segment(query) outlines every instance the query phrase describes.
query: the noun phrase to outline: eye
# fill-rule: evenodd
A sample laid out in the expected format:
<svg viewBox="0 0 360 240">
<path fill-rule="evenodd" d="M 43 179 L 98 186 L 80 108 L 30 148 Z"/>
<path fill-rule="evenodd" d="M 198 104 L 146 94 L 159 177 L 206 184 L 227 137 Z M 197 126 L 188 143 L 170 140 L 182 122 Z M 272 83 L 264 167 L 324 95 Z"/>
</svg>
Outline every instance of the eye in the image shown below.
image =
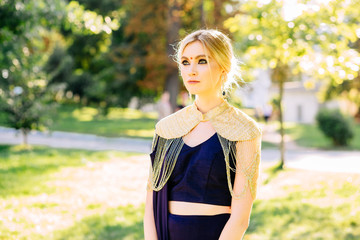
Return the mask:
<svg viewBox="0 0 360 240">
<path fill-rule="evenodd" d="M 182 63 L 182 65 L 189 65 L 189 62 L 186 60 L 184 60 L 180 63 Z"/>
<path fill-rule="evenodd" d="M 205 59 L 200 59 L 199 62 L 199 64 L 207 64 L 207 60 Z"/>
</svg>

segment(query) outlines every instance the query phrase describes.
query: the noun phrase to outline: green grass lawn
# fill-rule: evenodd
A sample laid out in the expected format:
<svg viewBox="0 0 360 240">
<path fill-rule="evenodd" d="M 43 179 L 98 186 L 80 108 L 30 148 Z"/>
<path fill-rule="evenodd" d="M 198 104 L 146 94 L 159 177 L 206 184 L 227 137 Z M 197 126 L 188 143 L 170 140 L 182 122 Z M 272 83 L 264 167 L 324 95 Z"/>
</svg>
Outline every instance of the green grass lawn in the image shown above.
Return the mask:
<svg viewBox="0 0 360 240">
<path fill-rule="evenodd" d="M 113 199 L 107 198 L 102 202 L 97 202 L 96 198 L 118 188 L 122 188 L 130 195 L 143 189 L 131 189 L 131 183 L 146 181 L 146 171 L 138 174 L 132 182 L 123 183 L 124 178 L 117 175 L 128 172 L 128 167 L 133 166 L 136 171 L 144 166 L 142 160 L 133 161 L 144 155 L 137 155 L 108 151 L 98 152 L 74 150 L 66 150 L 38 147 L 28 150 L 12 146 L 0 146 L 0 240 L 22 239 L 41 240 L 58 240 L 99 239 L 106 240 L 119 239 L 134 240 L 143 239 L 142 221 L 144 205 L 117 204 L 113 206 L 107 205 Z M 261 174 L 258 195 L 253 208 L 250 225 L 245 237 L 246 240 L 301 239 L 360 239 L 360 209 L 358 204 L 360 200 L 360 174 L 326 173 L 290 169 L 274 173 L 265 169 Z M 93 184 L 104 180 L 106 184 L 97 187 Z M 109 194 L 116 200 L 122 202 L 118 195 Z M 75 198 L 77 206 L 72 206 L 71 198 Z M 89 198 L 82 198 L 88 194 L 94 194 Z M 139 199 L 131 196 L 131 201 Z M 118 165 L 114 170 L 113 163 Z M 134 174 L 127 174 L 128 178 Z"/>
<path fill-rule="evenodd" d="M 109 137 L 134 137 L 150 139 L 153 137 L 155 124 L 157 119 L 157 113 L 144 113 L 138 110 L 117 108 L 111 108 L 108 115 L 106 117 L 99 115 L 97 108 L 86 107 L 76 108 L 74 106 L 66 105 L 58 107 L 57 115 L 53 124 L 50 129 L 53 130 L 93 134 Z"/>
<path fill-rule="evenodd" d="M 354 137 L 350 143 L 350 145 L 346 147 L 334 147 L 330 139 L 326 138 L 321 131 L 316 125 L 308 124 L 298 124 L 286 123 L 285 126 L 286 130 L 285 132 L 291 136 L 291 138 L 295 140 L 297 144 L 304 147 L 308 147 L 326 149 L 350 150 L 360 150 L 360 124 L 354 124 Z"/>
<path fill-rule="evenodd" d="M 262 141 L 261 149 L 262 147 L 262 149 L 277 148 L 277 145 L 273 143 L 265 141 Z"/>
<path fill-rule="evenodd" d="M 44 147 L 34 147 L 29 149 L 19 146 L 0 145 L 0 240 L 25 239 L 33 240 L 45 239 L 143 239 L 142 222 L 143 206 L 135 207 L 130 205 L 107 208 L 98 203 L 88 204 L 82 199 L 84 192 L 74 198 L 85 202 L 77 207 L 67 206 L 72 195 L 77 195 L 77 191 L 93 191 L 90 185 L 87 189 L 76 189 L 77 184 L 81 184 L 79 180 L 86 182 L 85 177 L 91 177 L 94 182 L 98 181 L 97 171 L 102 168 L 109 172 L 105 167 L 110 160 L 117 162 L 130 157 L 137 157 L 138 154 L 109 151 L 90 151 L 48 148 Z M 67 215 L 64 219 L 76 221 L 73 226 L 63 229 L 54 229 L 49 235 L 42 232 L 49 232 L 48 228 L 57 218 Z M 85 176 L 84 171 L 80 172 L 83 168 L 90 169 L 90 175 Z M 63 185 L 65 181 L 71 181 L 69 185 Z M 121 171 L 121 169 L 110 169 L 114 171 Z M 61 173 L 70 168 L 70 172 Z M 72 178 L 78 179 L 71 182 Z M 115 187 L 120 185 L 115 182 Z M 84 216 L 80 220 L 78 216 Z"/>
<path fill-rule="evenodd" d="M 46 181 L 51 177 L 52 173 L 56 172 L 65 167 L 78 167 L 83 166 L 89 162 L 105 161 L 109 159 L 109 157 L 114 155 L 120 157 L 132 155 L 129 153 L 120 153 L 113 151 L 94 152 L 81 150 L 57 149 L 42 147 L 32 147 L 31 150 L 25 149 L 21 146 L 16 146 L 0 145 L 0 198 L 6 198 L 21 195 L 31 195 L 43 193 L 50 193 L 56 190 L 46 185 Z"/>
<path fill-rule="evenodd" d="M 132 137 L 150 139 L 153 137 L 155 124 L 157 120 L 157 112 L 145 113 L 135 109 L 121 108 L 111 108 L 108 115 L 104 116 L 100 114 L 98 109 L 91 107 L 80 107 L 73 105 L 60 105 L 52 119 L 53 124 L 50 126 L 50 130 L 92 134 L 108 137 Z M 0 126 L 8 126 L 5 122 L 5 114 L 0 112 Z"/>
<path fill-rule="evenodd" d="M 322 173 L 290 169 L 279 173 L 267 184 L 260 187 L 266 189 L 265 194 L 260 195 L 254 204 L 251 217 L 250 225 L 245 238 L 247 240 L 270 239 L 330 239 L 334 240 L 341 239 L 360 239 L 360 209 L 358 204 L 360 201 L 360 191 L 358 187 L 360 183 L 360 175 L 340 173 Z"/>
</svg>

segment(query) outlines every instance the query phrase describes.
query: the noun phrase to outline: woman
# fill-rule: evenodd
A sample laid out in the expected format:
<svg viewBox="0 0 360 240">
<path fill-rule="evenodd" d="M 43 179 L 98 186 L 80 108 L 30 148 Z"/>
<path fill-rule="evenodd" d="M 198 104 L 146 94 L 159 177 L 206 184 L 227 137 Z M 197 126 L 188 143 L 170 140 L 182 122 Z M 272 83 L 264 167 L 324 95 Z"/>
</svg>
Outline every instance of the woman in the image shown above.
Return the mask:
<svg viewBox="0 0 360 240">
<path fill-rule="evenodd" d="M 229 104 L 225 99 L 226 91 L 236 82 L 235 77 L 239 76 L 238 65 L 234 56 L 229 38 L 217 30 L 199 30 L 188 35 L 179 44 L 177 56 L 177 60 L 184 84 L 189 93 L 197 96 L 194 103 L 163 119 L 156 124 L 151 156 L 152 164 L 149 180 L 144 219 L 145 240 L 161 239 L 182 240 L 241 239 L 248 226 L 251 209 L 256 193 L 256 186 L 260 159 L 261 131 L 255 122 L 249 117 L 238 109 Z"/>
</svg>

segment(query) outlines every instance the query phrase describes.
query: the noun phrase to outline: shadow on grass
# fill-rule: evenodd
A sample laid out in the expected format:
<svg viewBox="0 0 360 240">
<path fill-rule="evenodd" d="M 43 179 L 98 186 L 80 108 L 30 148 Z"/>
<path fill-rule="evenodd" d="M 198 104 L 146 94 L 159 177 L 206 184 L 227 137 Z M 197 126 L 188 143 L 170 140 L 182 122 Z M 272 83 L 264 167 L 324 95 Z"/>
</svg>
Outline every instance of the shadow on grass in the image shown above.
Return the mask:
<svg viewBox="0 0 360 240">
<path fill-rule="evenodd" d="M 264 182 L 262 183 L 265 185 L 269 183 L 275 178 L 276 178 L 276 177 L 280 171 L 284 170 L 281 165 L 281 161 L 279 159 L 278 163 L 277 163 L 274 165 L 265 170 L 265 171 L 268 175 L 268 176 Z"/>
<path fill-rule="evenodd" d="M 64 167 L 76 167 L 83 166 L 88 162 L 106 161 L 114 157 L 126 156 L 126 154 L 117 153 L 108 151 L 91 151 L 81 150 L 59 149 L 43 147 L 34 147 L 30 149 L 25 149 L 18 146 L 12 146 L 2 145 L 0 148 L 0 197 L 4 198 L 12 196 L 45 193 L 49 193 L 56 190 L 46 184 L 51 178 L 53 173 L 59 171 Z M 108 155 L 111 152 L 111 156 Z"/>
<path fill-rule="evenodd" d="M 5 158 L 9 157 L 9 151 L 11 147 L 10 145 L 0 145 L 0 158 Z"/>
<path fill-rule="evenodd" d="M 144 206 L 139 207 L 135 207 L 131 205 L 123 206 L 116 208 L 107 210 L 104 214 L 91 216 L 83 219 L 82 221 L 78 222 L 73 226 L 65 230 L 54 233 L 54 239 L 58 240 L 87 239 L 92 239 L 111 240 L 115 239 L 130 240 L 137 240 L 144 239 L 143 230 L 143 218 Z"/>
<path fill-rule="evenodd" d="M 303 203 L 299 193 L 284 198 L 280 198 L 268 200 L 259 200 L 255 201 L 252 212 L 250 224 L 245 239 L 335 239 L 360 239 L 360 224 L 356 221 L 360 216 L 349 216 L 348 208 L 344 207 L 320 207 L 306 203 Z"/>
<path fill-rule="evenodd" d="M 262 141 L 261 145 L 261 149 L 274 149 L 278 148 L 278 145 L 270 142 L 264 141 Z"/>
<path fill-rule="evenodd" d="M 0 197 L 6 197 L 18 195 L 38 194 L 43 193 L 49 193 L 55 190 L 46 185 L 44 177 L 48 174 L 57 170 L 61 166 L 54 164 L 48 164 L 44 165 L 35 165 L 31 166 L 29 165 L 23 166 L 13 167 L 6 169 L 0 169 L 0 176 L 1 180 L 0 185 Z"/>
</svg>

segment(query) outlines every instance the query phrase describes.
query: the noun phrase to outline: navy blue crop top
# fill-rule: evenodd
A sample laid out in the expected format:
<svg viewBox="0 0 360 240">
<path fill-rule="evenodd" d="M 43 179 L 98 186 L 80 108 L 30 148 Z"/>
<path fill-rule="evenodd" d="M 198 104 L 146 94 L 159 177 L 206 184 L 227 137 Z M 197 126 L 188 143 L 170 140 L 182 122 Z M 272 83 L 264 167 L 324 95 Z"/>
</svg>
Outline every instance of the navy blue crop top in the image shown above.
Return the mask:
<svg viewBox="0 0 360 240">
<path fill-rule="evenodd" d="M 204 142 L 194 147 L 184 144 L 178 158 L 171 176 L 168 182 L 169 200 L 202 203 L 226 206 L 231 206 L 231 195 L 228 187 L 225 163 L 223 151 L 217 133 L 214 134 L 214 135 Z M 234 183 L 235 173 L 231 171 L 231 182 Z"/>
</svg>

